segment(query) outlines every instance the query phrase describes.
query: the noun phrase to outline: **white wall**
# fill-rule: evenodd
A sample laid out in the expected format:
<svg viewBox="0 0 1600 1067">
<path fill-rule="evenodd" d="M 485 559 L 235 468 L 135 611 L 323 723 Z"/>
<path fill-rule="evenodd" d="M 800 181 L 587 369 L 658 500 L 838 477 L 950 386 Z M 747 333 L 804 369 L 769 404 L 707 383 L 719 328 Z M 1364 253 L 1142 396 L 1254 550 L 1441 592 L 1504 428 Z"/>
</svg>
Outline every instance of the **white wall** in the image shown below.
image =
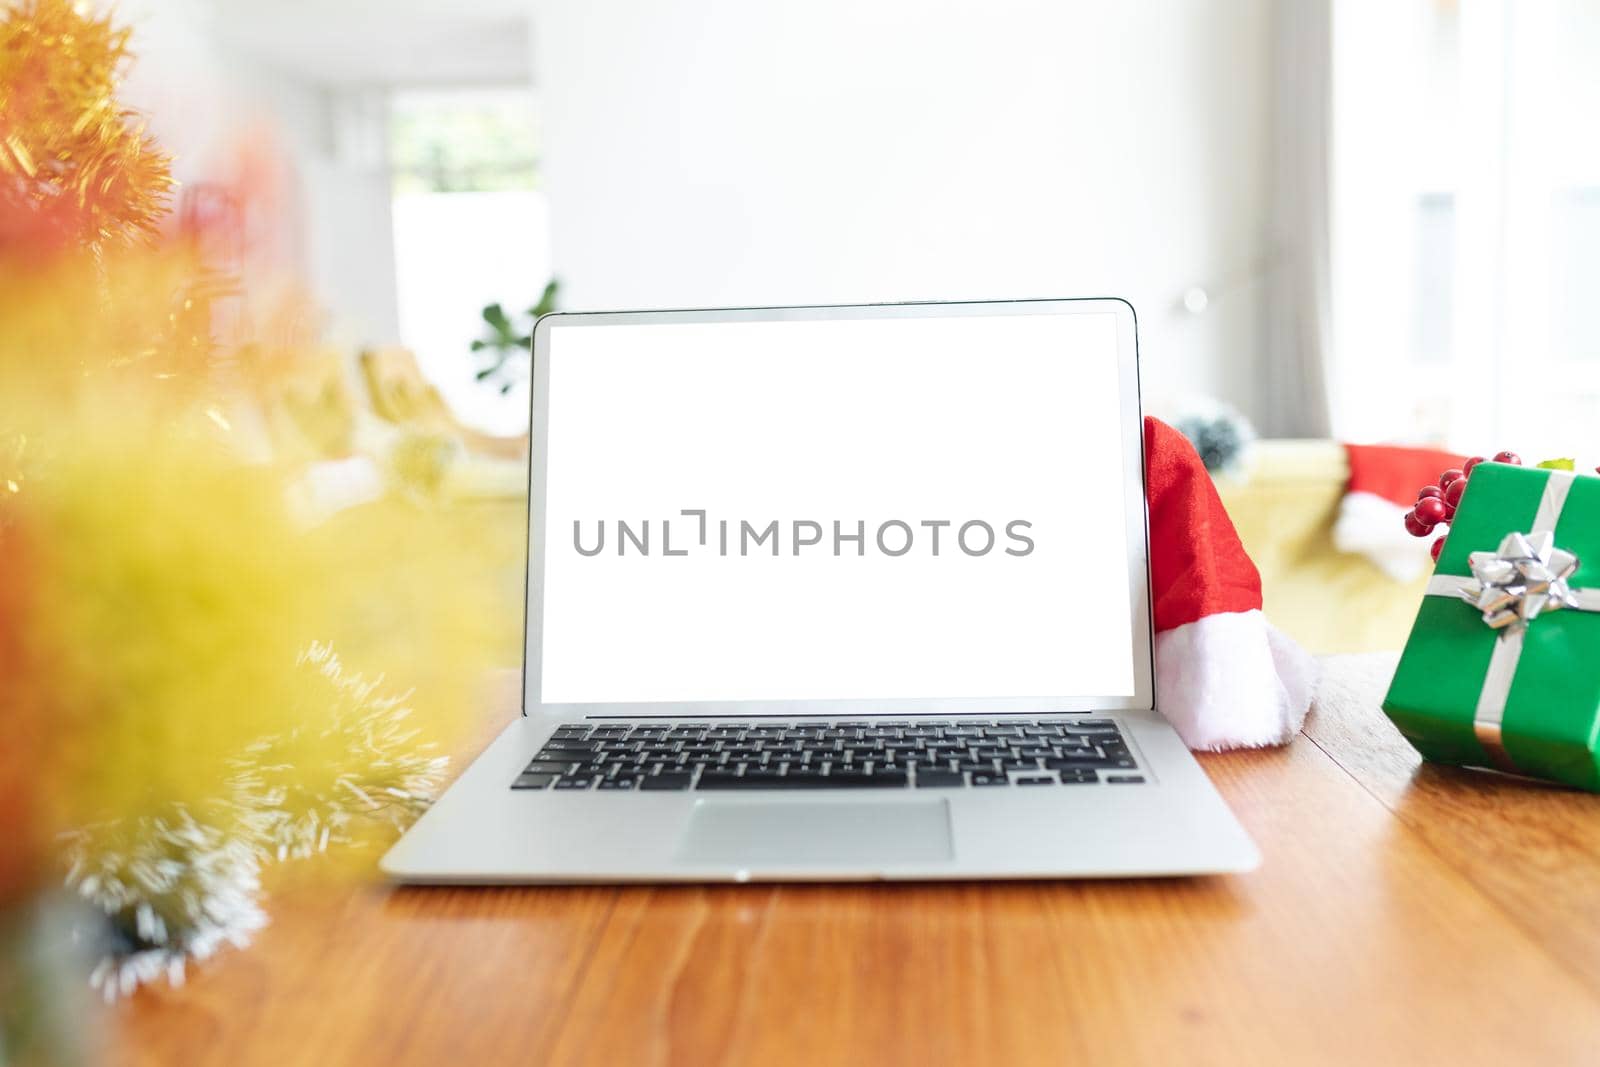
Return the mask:
<svg viewBox="0 0 1600 1067">
<path fill-rule="evenodd" d="M 631 307 L 906 299 L 1087 295 L 1125 295 L 1139 310 L 1150 407 L 1188 391 L 1213 392 L 1247 409 L 1252 405 L 1265 225 L 1267 13 L 1265 0 L 993 0 L 984 4 L 929 0 L 680 0 L 535 0 L 535 72 L 544 111 L 544 165 L 552 213 L 554 264 L 570 307 Z M 1210 287 L 1215 301 L 1203 317 L 1179 311 L 1181 292 L 1195 283 Z"/>
<path fill-rule="evenodd" d="M 136 58 L 121 94 L 124 101 L 148 115 L 151 132 L 174 157 L 174 174 L 183 183 L 237 180 L 245 146 L 254 146 L 253 165 L 267 168 L 275 199 L 249 234 L 251 267 L 306 280 L 329 313 L 334 336 L 355 346 L 398 341 L 398 316 L 382 93 L 344 87 L 328 90 L 244 51 L 221 21 L 224 16 L 200 0 L 121 0 L 116 13 L 134 30 L 131 46 Z"/>
</svg>

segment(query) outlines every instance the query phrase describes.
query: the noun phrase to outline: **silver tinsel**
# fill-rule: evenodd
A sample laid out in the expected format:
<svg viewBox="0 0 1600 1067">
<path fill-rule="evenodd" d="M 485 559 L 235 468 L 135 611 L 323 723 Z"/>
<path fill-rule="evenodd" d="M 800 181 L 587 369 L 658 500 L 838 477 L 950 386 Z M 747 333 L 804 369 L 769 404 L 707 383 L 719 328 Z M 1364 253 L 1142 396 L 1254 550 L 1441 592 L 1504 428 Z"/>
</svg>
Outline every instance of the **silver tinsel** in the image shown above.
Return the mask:
<svg viewBox="0 0 1600 1067">
<path fill-rule="evenodd" d="M 331 707 L 306 717 L 304 725 L 287 734 L 265 737 L 250 745 L 234 763 L 231 800 L 241 822 L 266 856 L 280 860 L 303 859 L 325 851 L 330 844 L 350 844 L 357 823 L 377 820 L 401 831 L 428 808 L 449 760 L 429 752 L 430 746 L 417 745 L 417 731 L 409 726 L 408 694 L 385 696 L 377 694 L 381 681 L 346 672 L 339 658 L 327 644 L 315 643 L 300 655 L 299 669 L 313 670 L 328 683 Z M 317 753 L 335 753 L 333 764 L 314 768 L 291 764 L 289 756 L 299 748 L 304 734 L 317 742 L 305 747 Z"/>
<path fill-rule="evenodd" d="M 206 959 L 226 944 L 244 948 L 267 920 L 261 905 L 261 868 L 267 861 L 308 858 L 357 839 L 362 826 L 384 825 L 400 831 L 427 809 L 449 760 L 432 754 L 409 723 L 408 695 L 380 696 L 381 679 L 370 681 L 345 669 L 330 647 L 316 642 L 300 655 L 298 669 L 312 671 L 327 684 L 326 696 L 305 712 L 303 727 L 258 739 L 233 760 L 226 795 L 196 810 L 174 803 L 157 815 L 120 819 L 83 828 L 64 836 L 68 887 L 109 919 L 110 940 L 90 979 L 108 1000 L 164 976 L 174 985 L 182 983 L 188 962 Z M 322 766 L 295 765 L 296 752 L 313 752 Z"/>
<path fill-rule="evenodd" d="M 242 948 L 267 921 L 260 904 L 260 859 L 257 847 L 198 820 L 185 806 L 173 804 L 165 814 L 100 823 L 65 835 L 69 888 L 107 917 L 109 925 L 104 952 L 91 973 L 91 982 L 109 1001 L 163 975 L 174 985 L 182 984 L 188 960 L 205 960 L 227 943 Z"/>
</svg>

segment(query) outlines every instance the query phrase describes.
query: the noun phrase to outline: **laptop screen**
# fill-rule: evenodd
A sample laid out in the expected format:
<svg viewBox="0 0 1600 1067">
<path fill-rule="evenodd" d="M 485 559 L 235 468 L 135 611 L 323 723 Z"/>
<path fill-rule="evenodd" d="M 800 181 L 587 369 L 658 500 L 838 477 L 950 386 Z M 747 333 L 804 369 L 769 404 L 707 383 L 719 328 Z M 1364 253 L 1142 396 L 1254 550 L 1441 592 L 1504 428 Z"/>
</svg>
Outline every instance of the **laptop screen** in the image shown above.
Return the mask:
<svg viewBox="0 0 1600 1067">
<path fill-rule="evenodd" d="M 923 699 L 1133 695 L 1135 671 L 1125 493 L 1125 398 L 1119 395 L 1118 318 L 1114 313 L 1010 314 L 791 321 L 684 321 L 549 325 L 543 530 L 539 700 L 546 704 Z"/>
</svg>

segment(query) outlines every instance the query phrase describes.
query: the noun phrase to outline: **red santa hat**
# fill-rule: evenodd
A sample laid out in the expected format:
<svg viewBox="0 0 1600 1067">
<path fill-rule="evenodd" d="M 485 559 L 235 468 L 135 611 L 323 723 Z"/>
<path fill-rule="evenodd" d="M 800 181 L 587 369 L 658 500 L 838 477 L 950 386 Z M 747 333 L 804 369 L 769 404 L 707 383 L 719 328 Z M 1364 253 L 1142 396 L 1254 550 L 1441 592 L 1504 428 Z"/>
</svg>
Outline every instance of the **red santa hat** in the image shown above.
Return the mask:
<svg viewBox="0 0 1600 1067">
<path fill-rule="evenodd" d="M 1260 575 L 1249 558 L 1198 454 L 1183 434 L 1154 418 L 1145 418 L 1146 489 L 1150 523 L 1152 595 L 1155 631 L 1154 659 L 1157 706 L 1192 749 L 1215 749 L 1283 744 L 1297 732 L 1309 708 L 1316 675 L 1315 661 L 1295 642 L 1272 626 L 1263 615 Z"/>
</svg>

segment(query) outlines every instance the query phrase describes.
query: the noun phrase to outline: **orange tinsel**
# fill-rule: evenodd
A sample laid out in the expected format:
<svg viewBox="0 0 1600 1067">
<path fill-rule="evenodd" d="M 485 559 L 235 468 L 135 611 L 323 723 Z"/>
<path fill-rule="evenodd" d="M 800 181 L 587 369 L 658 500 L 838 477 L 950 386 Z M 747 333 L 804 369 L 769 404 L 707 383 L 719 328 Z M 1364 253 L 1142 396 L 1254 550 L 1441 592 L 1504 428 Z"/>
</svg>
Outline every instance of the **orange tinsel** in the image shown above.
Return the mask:
<svg viewBox="0 0 1600 1067">
<path fill-rule="evenodd" d="M 92 250 L 147 241 L 155 235 L 172 187 L 169 158 L 146 133 L 137 115 L 118 106 L 115 96 L 120 69 L 128 57 L 128 30 L 116 28 L 108 16 L 96 16 L 87 5 L 66 0 L 0 0 L 0 254 L 30 255 L 71 246 Z"/>
</svg>

